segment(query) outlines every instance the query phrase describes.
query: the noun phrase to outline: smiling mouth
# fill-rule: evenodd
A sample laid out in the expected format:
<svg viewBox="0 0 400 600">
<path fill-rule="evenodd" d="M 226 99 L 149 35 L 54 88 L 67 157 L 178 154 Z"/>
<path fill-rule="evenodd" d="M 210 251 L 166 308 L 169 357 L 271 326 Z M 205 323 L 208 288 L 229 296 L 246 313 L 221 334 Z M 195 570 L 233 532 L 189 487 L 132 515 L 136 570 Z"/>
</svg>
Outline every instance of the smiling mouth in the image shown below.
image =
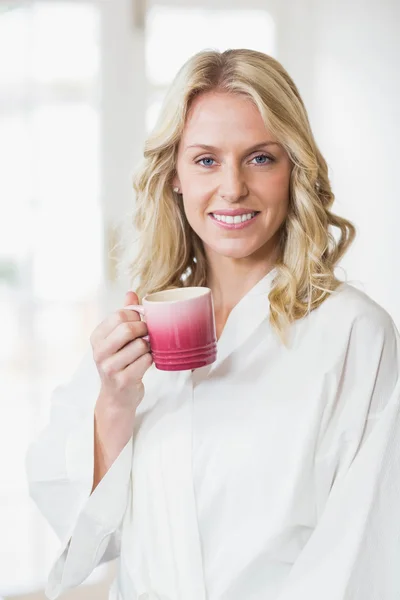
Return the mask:
<svg viewBox="0 0 400 600">
<path fill-rule="evenodd" d="M 228 224 L 239 224 L 248 221 L 252 220 L 261 211 L 252 211 L 254 212 L 245 213 L 238 215 L 229 215 L 210 213 L 211 217 L 220 222 Z"/>
</svg>

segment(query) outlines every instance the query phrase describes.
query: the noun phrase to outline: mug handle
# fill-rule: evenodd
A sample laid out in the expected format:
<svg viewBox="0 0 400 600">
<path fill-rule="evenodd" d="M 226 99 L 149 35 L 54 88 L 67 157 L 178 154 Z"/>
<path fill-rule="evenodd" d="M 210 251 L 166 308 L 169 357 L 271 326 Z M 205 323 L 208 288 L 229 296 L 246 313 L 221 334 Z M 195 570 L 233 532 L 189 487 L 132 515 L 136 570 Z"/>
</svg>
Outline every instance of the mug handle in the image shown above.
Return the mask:
<svg viewBox="0 0 400 600">
<path fill-rule="evenodd" d="M 139 313 L 139 315 L 144 316 L 145 316 L 145 314 L 144 307 L 141 305 L 129 305 L 122 308 L 127 309 L 133 310 Z M 142 337 L 148 342 L 150 341 L 148 334 Z"/>
</svg>

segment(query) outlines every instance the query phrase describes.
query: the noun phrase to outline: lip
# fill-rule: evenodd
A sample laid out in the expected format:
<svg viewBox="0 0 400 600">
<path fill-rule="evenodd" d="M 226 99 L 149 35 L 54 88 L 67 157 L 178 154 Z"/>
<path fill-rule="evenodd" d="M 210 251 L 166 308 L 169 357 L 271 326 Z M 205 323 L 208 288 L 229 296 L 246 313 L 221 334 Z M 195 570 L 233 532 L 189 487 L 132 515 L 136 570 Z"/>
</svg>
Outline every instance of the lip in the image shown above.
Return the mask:
<svg viewBox="0 0 400 600">
<path fill-rule="evenodd" d="M 209 213 L 210 215 L 214 214 L 218 215 L 233 216 L 237 216 L 250 213 L 257 212 L 255 213 L 261 212 L 250 208 L 242 208 L 238 209 L 223 209 L 211 211 Z"/>
<path fill-rule="evenodd" d="M 232 230 L 236 230 L 243 229 L 252 225 L 255 220 L 256 222 L 258 215 L 261 213 L 257 212 L 254 217 L 248 220 L 238 223 L 227 223 L 218 220 L 214 217 L 212 213 L 209 214 L 210 219 L 219 227 L 225 229 Z M 236 216 L 231 213 L 231 214 L 227 216 Z M 213 213 L 216 214 L 221 214 L 221 213 Z M 243 214 L 242 212 L 237 214 Z M 255 210 L 251 212 L 256 212 Z M 223 214 L 227 213 L 222 213 Z"/>
</svg>

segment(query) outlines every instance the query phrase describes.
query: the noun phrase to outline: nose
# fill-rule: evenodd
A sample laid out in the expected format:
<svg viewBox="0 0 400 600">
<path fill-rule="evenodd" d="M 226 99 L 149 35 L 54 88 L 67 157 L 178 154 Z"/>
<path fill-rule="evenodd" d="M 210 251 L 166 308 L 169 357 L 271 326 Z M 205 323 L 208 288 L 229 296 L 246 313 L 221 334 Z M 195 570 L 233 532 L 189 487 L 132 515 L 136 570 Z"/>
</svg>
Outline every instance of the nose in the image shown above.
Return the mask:
<svg viewBox="0 0 400 600">
<path fill-rule="evenodd" d="M 238 167 L 229 166 L 223 170 L 218 190 L 218 195 L 231 203 L 235 203 L 248 195 L 248 188 L 241 169 Z"/>
</svg>

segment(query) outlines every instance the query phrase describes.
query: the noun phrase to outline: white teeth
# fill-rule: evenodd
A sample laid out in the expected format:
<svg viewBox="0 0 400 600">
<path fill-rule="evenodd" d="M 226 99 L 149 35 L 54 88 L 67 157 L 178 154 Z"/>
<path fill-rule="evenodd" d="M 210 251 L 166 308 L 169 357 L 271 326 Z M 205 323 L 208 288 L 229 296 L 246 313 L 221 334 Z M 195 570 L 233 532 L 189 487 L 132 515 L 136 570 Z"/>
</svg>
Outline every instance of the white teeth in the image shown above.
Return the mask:
<svg viewBox="0 0 400 600">
<path fill-rule="evenodd" d="M 224 222 L 230 224 L 234 223 L 236 224 L 249 220 L 255 216 L 257 212 L 251 212 L 253 213 L 248 213 L 246 214 L 233 216 L 223 215 L 214 215 L 213 213 L 213 216 L 216 220 Z"/>
</svg>

